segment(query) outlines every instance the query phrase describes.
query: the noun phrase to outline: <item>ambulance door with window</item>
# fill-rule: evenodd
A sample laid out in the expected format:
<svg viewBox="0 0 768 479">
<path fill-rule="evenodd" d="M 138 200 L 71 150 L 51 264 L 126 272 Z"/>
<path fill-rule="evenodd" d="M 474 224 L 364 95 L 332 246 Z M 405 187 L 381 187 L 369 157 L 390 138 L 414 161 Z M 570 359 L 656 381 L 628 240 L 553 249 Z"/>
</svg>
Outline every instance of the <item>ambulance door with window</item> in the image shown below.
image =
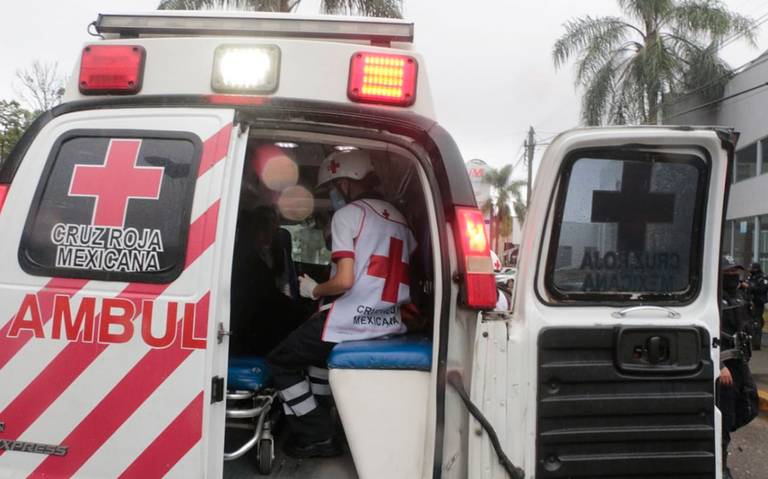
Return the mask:
<svg viewBox="0 0 768 479">
<path fill-rule="evenodd" d="M 13 175 L 0 218 L 0 440 L 0 477 L 162 477 L 215 477 L 220 476 L 224 421 L 223 385 L 226 376 L 227 342 L 217 342 L 217 330 L 228 328 L 228 289 L 234 228 L 224 228 L 225 223 L 234 225 L 243 152 L 237 143 L 232 110 L 144 109 L 103 109 L 66 113 L 50 120 L 30 144 Z"/>
<path fill-rule="evenodd" d="M 718 337 L 718 260 L 728 161 L 733 146 L 726 134 L 714 130 L 652 129 L 579 130 L 563 134 L 554 141 L 543 157 L 524 231 L 512 318 L 501 328 L 498 321 L 485 320 L 489 346 L 479 348 L 477 358 L 494 365 L 473 383 L 473 398 L 497 424 L 506 424 L 500 435 L 510 460 L 536 478 L 625 476 L 660 477 L 715 477 L 719 462 L 719 414 L 715 407 L 714 385 L 719 352 L 712 340 Z M 503 477 L 487 437 L 473 437 L 470 446 L 471 470 L 483 466 L 494 477 Z"/>
</svg>

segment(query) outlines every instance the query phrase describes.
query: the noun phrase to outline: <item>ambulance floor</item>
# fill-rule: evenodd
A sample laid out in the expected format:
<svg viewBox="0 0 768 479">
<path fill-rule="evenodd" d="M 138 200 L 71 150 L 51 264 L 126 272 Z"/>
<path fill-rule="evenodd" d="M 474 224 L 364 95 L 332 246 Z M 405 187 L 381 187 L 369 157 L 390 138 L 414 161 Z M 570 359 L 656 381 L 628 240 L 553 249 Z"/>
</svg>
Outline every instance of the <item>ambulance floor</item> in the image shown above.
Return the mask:
<svg viewBox="0 0 768 479">
<path fill-rule="evenodd" d="M 284 454 L 279 440 L 278 440 L 271 474 L 267 476 L 260 475 L 257 468 L 258 458 L 255 447 L 244 456 L 236 460 L 224 462 L 224 479 L 252 479 L 258 477 L 285 479 L 311 478 L 316 479 L 358 479 L 356 471 L 351 456 L 347 450 L 344 455 L 334 458 L 295 459 Z M 249 431 L 234 431 L 228 430 L 227 442 L 231 441 L 247 440 Z M 243 437 L 236 437 L 243 433 Z"/>
</svg>

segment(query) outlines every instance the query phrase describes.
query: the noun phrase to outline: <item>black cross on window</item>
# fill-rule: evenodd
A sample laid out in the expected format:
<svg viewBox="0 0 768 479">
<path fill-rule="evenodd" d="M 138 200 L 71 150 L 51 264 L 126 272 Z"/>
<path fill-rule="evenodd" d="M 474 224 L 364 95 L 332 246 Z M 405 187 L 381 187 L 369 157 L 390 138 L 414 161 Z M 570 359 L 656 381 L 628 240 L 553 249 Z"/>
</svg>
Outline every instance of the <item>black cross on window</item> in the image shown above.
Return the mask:
<svg viewBox="0 0 768 479">
<path fill-rule="evenodd" d="M 646 228 L 649 223 L 673 223 L 675 195 L 671 193 L 650 193 L 653 164 L 649 162 L 625 161 L 623 165 L 621 191 L 593 191 L 591 222 L 596 223 L 618 223 L 617 250 L 621 252 L 641 252 L 645 250 Z"/>
</svg>

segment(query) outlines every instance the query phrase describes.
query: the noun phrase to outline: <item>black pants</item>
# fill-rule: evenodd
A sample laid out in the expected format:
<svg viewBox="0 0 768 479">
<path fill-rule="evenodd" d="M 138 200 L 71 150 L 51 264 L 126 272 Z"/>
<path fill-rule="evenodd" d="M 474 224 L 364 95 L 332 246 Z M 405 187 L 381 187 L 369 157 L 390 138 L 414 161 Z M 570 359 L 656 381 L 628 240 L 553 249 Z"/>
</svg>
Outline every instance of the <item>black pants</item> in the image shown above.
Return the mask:
<svg viewBox="0 0 768 479">
<path fill-rule="evenodd" d="M 330 390 L 327 379 L 326 360 L 336 343 L 323 342 L 321 338 L 327 312 L 320 312 L 315 314 L 289 335 L 269 353 L 266 359 L 272 373 L 275 384 L 280 393 L 289 428 L 294 441 L 305 444 L 326 440 L 333 435 L 333 424 L 326 404 L 321 398 L 330 396 Z"/>
<path fill-rule="evenodd" d="M 762 331 L 764 324 L 763 314 L 764 312 L 765 303 L 758 301 L 754 301 L 753 306 L 753 316 L 754 328 L 752 336 L 753 336 L 752 341 L 753 349 L 760 350 L 761 348 L 762 335 Z"/>
</svg>

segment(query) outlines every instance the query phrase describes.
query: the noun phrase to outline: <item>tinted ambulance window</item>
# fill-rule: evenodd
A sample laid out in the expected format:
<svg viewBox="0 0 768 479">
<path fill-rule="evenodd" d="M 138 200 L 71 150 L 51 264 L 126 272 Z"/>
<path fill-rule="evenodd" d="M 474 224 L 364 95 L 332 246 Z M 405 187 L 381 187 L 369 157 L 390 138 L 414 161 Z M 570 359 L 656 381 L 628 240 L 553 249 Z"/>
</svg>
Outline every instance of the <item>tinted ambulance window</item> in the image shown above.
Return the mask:
<svg viewBox="0 0 768 479">
<path fill-rule="evenodd" d="M 174 280 L 183 269 L 192 202 L 202 143 L 196 136 L 190 134 L 138 131 L 71 131 L 58 139 L 51 153 L 37 189 L 20 247 L 19 256 L 22 267 L 30 274 L 107 280 L 163 283 Z"/>
<path fill-rule="evenodd" d="M 635 152 L 610 155 L 600 151 L 580 154 L 566 162 L 563 189 L 560 196 L 547 277 L 547 283 L 552 294 L 561 299 L 594 299 L 607 296 L 615 300 L 672 299 L 691 296 L 696 291 L 701 226 L 707 169 L 703 161 L 695 156 Z"/>
</svg>

